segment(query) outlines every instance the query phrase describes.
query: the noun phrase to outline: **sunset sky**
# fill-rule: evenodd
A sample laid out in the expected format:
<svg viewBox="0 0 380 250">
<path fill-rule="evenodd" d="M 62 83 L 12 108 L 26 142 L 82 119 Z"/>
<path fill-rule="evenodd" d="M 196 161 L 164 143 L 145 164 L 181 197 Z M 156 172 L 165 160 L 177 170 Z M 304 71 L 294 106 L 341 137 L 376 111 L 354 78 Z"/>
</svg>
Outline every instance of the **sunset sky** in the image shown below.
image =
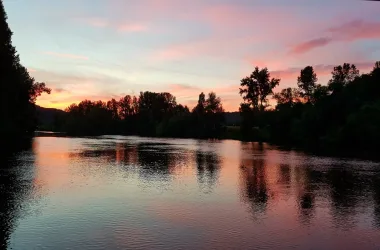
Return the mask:
<svg viewBox="0 0 380 250">
<path fill-rule="evenodd" d="M 255 66 L 268 67 L 273 76 L 282 78 L 279 89 L 296 85 L 296 78 L 301 68 L 308 65 L 314 65 L 321 84 L 326 84 L 333 66 L 346 62 L 355 63 L 362 72 L 368 72 L 380 57 L 380 2 L 348 0 L 71 0 L 4 0 L 10 27 L 14 33 L 13 40 L 23 63 L 37 81 L 43 81 L 53 90 L 52 94 L 40 97 L 37 104 L 46 107 L 66 108 L 69 104 L 85 99 L 98 100 L 117 99 L 127 94 L 136 95 L 141 91 L 170 92 L 177 97 L 178 102 L 193 107 L 201 91 L 208 92 L 212 90 L 221 96 L 225 110 L 236 111 L 242 100 L 238 93 L 240 79 L 249 74 Z"/>
</svg>

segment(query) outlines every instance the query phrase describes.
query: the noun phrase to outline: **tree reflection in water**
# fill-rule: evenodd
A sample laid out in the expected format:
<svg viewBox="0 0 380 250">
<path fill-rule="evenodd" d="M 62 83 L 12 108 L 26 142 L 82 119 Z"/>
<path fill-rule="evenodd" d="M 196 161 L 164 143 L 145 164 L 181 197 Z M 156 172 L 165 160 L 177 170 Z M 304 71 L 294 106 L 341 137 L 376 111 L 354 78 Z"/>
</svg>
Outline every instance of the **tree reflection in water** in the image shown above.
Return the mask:
<svg viewBox="0 0 380 250">
<path fill-rule="evenodd" d="M 267 184 L 266 173 L 265 161 L 262 159 L 252 159 L 250 160 L 244 160 L 241 165 L 241 177 L 242 193 L 243 193 L 242 197 L 244 201 L 250 204 L 250 207 L 254 216 L 257 213 L 264 213 L 267 207 L 267 203 L 269 198 L 269 193 Z"/>
<path fill-rule="evenodd" d="M 32 142 L 31 140 L 27 140 L 19 144 L 15 147 L 11 147 L 13 151 L 2 152 L 0 156 L 0 249 L 7 249 L 11 235 L 14 229 L 18 219 L 23 214 L 24 208 L 24 202 L 28 197 L 32 191 L 33 181 L 33 165 L 34 157 L 31 152 Z M 25 165 L 25 160 L 20 161 L 18 156 L 22 154 L 32 154 L 28 158 L 30 162 Z"/>
<path fill-rule="evenodd" d="M 310 224 L 315 212 L 315 194 L 317 186 L 313 184 L 314 176 L 316 179 L 318 174 L 309 168 L 310 167 L 295 167 L 296 180 L 297 200 L 297 204 L 300 222 L 306 225 Z"/>
<path fill-rule="evenodd" d="M 216 184 L 218 180 L 221 166 L 221 161 L 218 155 L 212 152 L 205 152 L 197 149 L 196 154 L 197 177 L 199 186 L 204 193 L 211 193 Z"/>
<path fill-rule="evenodd" d="M 72 139 L 56 139 L 63 145 L 54 148 L 56 141 L 39 138 L 35 152 L 28 150 L 0 160 L 0 248 L 13 247 L 27 249 L 27 245 L 36 246 L 39 240 L 34 234 L 40 237 L 50 235 L 44 239 L 46 247 L 50 244 L 65 245 L 70 248 L 77 242 L 85 246 L 89 239 L 75 232 L 89 232 L 99 236 L 97 243 L 112 246 L 119 244 L 110 235 L 114 234 L 113 226 L 105 230 L 102 225 L 116 225 L 125 230 L 117 236 L 124 239 L 127 235 L 134 239 L 136 229 L 143 229 L 144 235 L 137 244 L 157 244 L 162 239 L 157 236 L 157 242 L 150 240 L 162 233 L 173 236 L 167 238 L 167 245 L 180 241 L 190 247 L 194 240 L 189 235 L 203 236 L 203 230 L 210 232 L 209 237 L 202 243 L 211 241 L 209 248 L 213 248 L 213 239 L 233 237 L 230 242 L 240 242 L 245 247 L 257 244 L 261 247 L 276 246 L 286 248 L 286 244 L 305 247 L 313 245 L 316 239 L 320 240 L 318 247 L 329 247 L 344 236 L 348 246 L 368 245 L 378 241 L 375 237 L 380 227 L 380 178 L 378 164 L 305 155 L 299 152 L 283 151 L 265 144 L 245 143 L 238 149 L 234 148 L 239 143 L 185 140 L 180 143 L 176 140 L 123 138 L 114 140 Z M 43 212 L 56 218 L 28 216 L 29 212 L 39 208 L 39 200 L 34 204 L 36 193 L 47 198 L 50 208 Z M 57 226 L 63 217 L 71 226 L 52 232 L 45 226 L 48 221 Z M 67 213 L 65 218 L 54 208 L 64 197 L 66 202 L 60 204 Z M 83 199 L 87 210 L 71 205 Z M 369 242 L 360 242 L 354 235 L 367 238 Z M 177 230 L 185 231 L 181 237 L 172 232 Z M 152 220 L 157 227 L 151 228 Z M 61 161 L 57 165 L 52 161 Z M 104 217 L 104 211 L 110 212 Z M 136 218 L 131 224 L 130 218 Z M 82 223 L 82 219 L 89 223 Z"/>
</svg>

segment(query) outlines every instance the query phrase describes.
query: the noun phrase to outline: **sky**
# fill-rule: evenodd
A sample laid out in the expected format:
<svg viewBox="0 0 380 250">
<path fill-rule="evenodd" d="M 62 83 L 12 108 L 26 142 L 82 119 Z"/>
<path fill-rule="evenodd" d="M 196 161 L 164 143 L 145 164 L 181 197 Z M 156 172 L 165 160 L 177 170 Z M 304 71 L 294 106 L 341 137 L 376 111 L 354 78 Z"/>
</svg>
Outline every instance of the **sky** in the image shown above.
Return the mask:
<svg viewBox="0 0 380 250">
<path fill-rule="evenodd" d="M 284 88 L 297 86 L 297 76 L 303 67 L 310 65 L 315 68 L 320 84 L 327 84 L 334 66 L 347 62 L 356 64 L 362 73 L 369 72 L 380 58 L 380 2 L 352 0 L 74 0 L 57 1 L 44 0 L 4 0 L 9 25 L 13 33 L 13 44 L 20 55 L 21 62 L 38 82 L 44 82 L 53 90 L 50 95 L 45 94 L 36 101 L 38 105 L 63 109 L 70 105 L 85 99 L 106 101 L 112 98 L 118 99 L 126 95 L 138 95 L 140 91 L 169 92 L 176 96 L 178 102 L 192 108 L 197 101 L 199 93 L 213 91 L 221 97 L 224 108 L 228 111 L 237 111 L 242 100 L 239 91 L 240 80 L 251 73 L 255 66 L 267 67 L 273 77 L 281 78 L 280 86 L 274 91 L 279 91 Z"/>
</svg>

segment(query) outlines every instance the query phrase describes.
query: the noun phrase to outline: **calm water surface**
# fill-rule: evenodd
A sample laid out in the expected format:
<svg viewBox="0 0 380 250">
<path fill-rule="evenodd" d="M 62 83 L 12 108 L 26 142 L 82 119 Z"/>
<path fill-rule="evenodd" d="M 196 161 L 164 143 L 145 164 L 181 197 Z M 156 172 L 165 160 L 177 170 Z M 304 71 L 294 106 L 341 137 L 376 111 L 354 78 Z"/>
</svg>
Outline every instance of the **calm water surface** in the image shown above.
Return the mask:
<svg viewBox="0 0 380 250">
<path fill-rule="evenodd" d="M 36 137 L 30 148 L 0 163 L 0 247 L 14 249 L 249 249 L 380 249 L 380 167 L 378 163 L 311 156 L 293 151 L 283 151 L 273 146 L 233 141 L 208 141 L 110 136 L 92 138 Z"/>
</svg>

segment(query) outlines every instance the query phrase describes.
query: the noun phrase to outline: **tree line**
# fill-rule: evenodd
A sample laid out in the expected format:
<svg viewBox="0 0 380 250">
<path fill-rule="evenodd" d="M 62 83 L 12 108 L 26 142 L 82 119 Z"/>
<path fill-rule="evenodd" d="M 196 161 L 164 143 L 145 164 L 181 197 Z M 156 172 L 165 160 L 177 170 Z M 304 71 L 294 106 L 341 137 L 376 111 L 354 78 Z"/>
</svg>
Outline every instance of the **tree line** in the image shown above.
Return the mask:
<svg viewBox="0 0 380 250">
<path fill-rule="evenodd" d="M 150 136 L 179 137 L 206 138 L 217 138 L 221 133 L 224 118 L 223 114 L 224 110 L 222 106 L 221 99 L 213 92 L 208 93 L 207 97 L 203 92 L 200 94 L 197 105 L 190 111 L 188 107 L 177 103 L 176 98 L 171 94 L 166 92 L 158 93 L 146 91 L 147 92 L 141 92 L 139 96 L 133 96 L 127 95 L 119 100 L 112 99 L 106 102 L 85 100 L 77 104 L 73 104 L 68 107 L 64 116 L 58 124 L 61 125 L 60 130 L 72 135 L 86 135 L 117 134 Z"/>
<path fill-rule="evenodd" d="M 169 93 L 141 92 L 139 96 L 126 96 L 118 100 L 113 99 L 106 102 L 85 100 L 77 104 L 73 104 L 66 109 L 66 117 L 62 123 L 61 129 L 69 134 L 79 135 L 118 134 L 149 136 L 203 138 L 231 138 L 250 141 L 262 141 L 302 147 L 310 149 L 331 152 L 343 151 L 349 153 L 365 152 L 372 155 L 380 144 L 380 62 L 376 62 L 372 71 L 362 75 L 354 64 L 345 63 L 332 68 L 331 79 L 325 84 L 319 83 L 317 75 L 311 65 L 302 69 L 296 80 L 298 88 L 287 88 L 275 93 L 274 89 L 280 85 L 281 79 L 272 78 L 268 69 L 255 67 L 252 73 L 240 81 L 239 92 L 243 100 L 240 106 L 241 123 L 239 128 L 226 126 L 224 111 L 221 99 L 212 92 L 207 95 L 200 93 L 197 104 L 191 111 L 188 107 L 177 103 L 175 97 Z M 269 104 L 270 98 L 275 99 L 277 104 L 272 108 Z"/>
<path fill-rule="evenodd" d="M 272 92 L 274 88 L 279 85 L 281 79 L 271 78 L 267 68 L 259 69 L 257 66 L 251 75 L 241 80 L 240 93 L 244 101 L 239 108 L 243 119 L 241 126 L 242 138 L 261 141 L 269 141 L 282 144 L 295 145 L 326 152 L 337 152 L 342 151 L 346 153 L 375 154 L 380 145 L 380 62 L 376 62 L 371 72 L 362 75 L 354 64 L 346 63 L 337 66 L 332 69 L 331 78 L 325 85 L 318 83 L 317 75 L 311 65 L 302 69 L 297 79 L 298 88 L 286 88 L 277 93 Z M 272 97 L 278 102 L 274 109 L 268 109 L 268 97 Z"/>
</svg>

